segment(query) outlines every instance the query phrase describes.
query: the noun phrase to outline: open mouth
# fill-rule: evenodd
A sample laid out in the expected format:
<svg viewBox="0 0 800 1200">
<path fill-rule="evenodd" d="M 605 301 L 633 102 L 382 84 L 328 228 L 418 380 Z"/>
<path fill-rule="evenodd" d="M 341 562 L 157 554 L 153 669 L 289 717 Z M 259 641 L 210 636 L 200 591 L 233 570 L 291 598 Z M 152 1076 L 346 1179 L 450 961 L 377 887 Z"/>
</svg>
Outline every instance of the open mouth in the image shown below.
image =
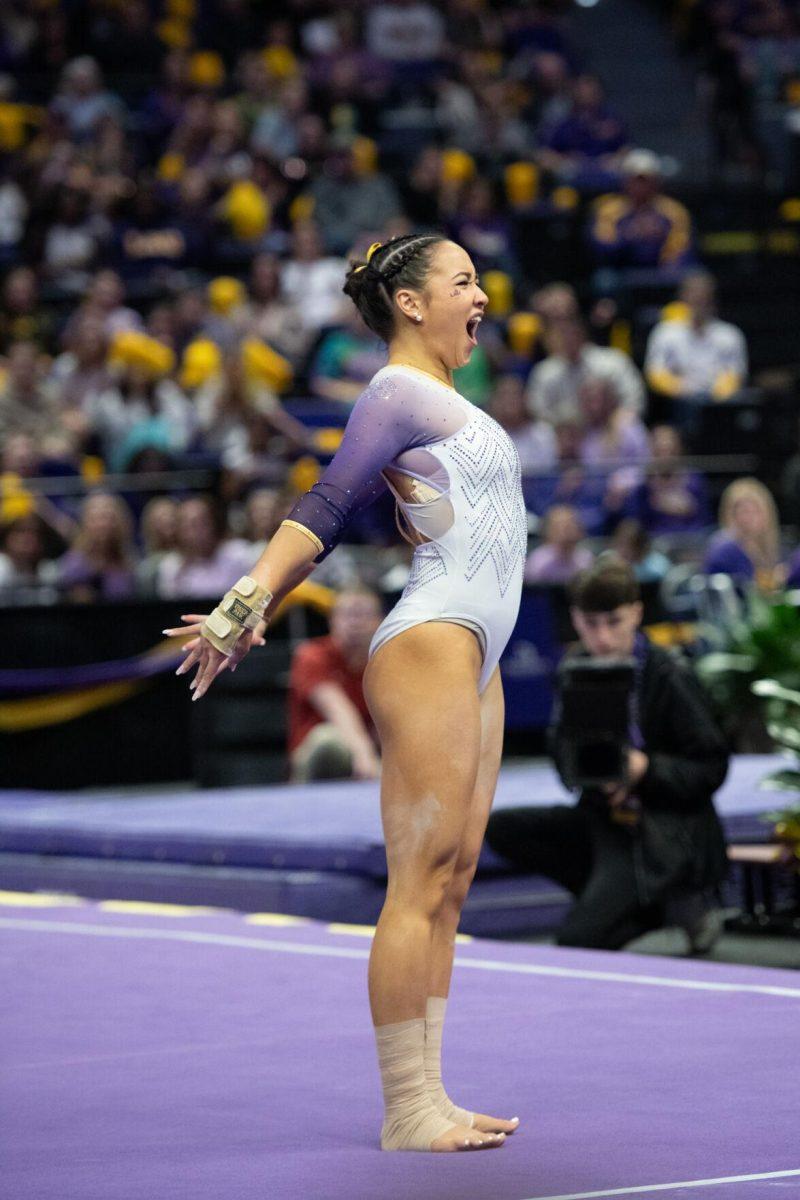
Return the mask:
<svg viewBox="0 0 800 1200">
<path fill-rule="evenodd" d="M 466 325 L 467 334 L 472 345 L 477 345 L 477 331 L 482 318 L 479 314 L 469 319 Z"/>
</svg>

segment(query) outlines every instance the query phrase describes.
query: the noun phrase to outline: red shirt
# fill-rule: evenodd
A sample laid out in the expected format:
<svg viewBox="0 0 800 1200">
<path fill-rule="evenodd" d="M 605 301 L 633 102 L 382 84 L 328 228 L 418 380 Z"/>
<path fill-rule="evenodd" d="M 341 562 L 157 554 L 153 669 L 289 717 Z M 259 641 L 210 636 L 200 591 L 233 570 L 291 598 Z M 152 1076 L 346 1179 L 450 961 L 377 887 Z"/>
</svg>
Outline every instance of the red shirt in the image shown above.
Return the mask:
<svg viewBox="0 0 800 1200">
<path fill-rule="evenodd" d="M 310 693 L 322 683 L 333 683 L 338 685 L 360 713 L 368 729 L 372 732 L 372 723 L 363 694 L 362 683 L 363 670 L 354 671 L 350 668 L 341 651 L 331 636 L 311 639 L 301 644 L 295 652 L 291 667 L 289 687 L 289 722 L 288 749 L 291 754 L 302 742 L 313 727 L 325 720 L 309 699 Z"/>
</svg>

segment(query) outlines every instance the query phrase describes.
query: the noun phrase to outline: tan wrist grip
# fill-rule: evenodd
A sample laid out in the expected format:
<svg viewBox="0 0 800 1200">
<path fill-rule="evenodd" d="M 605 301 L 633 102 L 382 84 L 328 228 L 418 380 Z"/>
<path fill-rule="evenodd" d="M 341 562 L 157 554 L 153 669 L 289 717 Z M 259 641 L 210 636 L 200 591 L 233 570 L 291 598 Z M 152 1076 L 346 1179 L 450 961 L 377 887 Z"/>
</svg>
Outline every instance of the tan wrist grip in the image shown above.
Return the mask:
<svg viewBox="0 0 800 1200">
<path fill-rule="evenodd" d="M 254 631 L 264 616 L 264 612 L 272 598 L 272 593 L 260 586 L 249 576 L 242 576 L 225 595 L 220 603 L 204 621 L 200 634 L 219 651 L 227 656 L 231 655 L 239 639 L 246 630 Z"/>
</svg>

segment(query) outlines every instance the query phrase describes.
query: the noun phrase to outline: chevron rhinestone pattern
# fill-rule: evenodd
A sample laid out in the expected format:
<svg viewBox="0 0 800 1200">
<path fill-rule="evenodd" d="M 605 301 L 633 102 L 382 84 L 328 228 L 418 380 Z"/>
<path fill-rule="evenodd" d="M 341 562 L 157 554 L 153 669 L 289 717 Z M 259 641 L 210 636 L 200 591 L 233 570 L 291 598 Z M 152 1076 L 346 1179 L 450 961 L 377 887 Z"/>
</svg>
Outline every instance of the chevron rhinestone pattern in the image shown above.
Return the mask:
<svg viewBox="0 0 800 1200">
<path fill-rule="evenodd" d="M 517 574 L 526 551 L 527 535 L 525 511 L 521 488 L 521 469 L 516 447 L 501 426 L 484 412 L 477 410 L 471 421 L 448 442 L 449 452 L 460 470 L 459 486 L 467 502 L 467 521 L 470 531 L 469 556 L 464 577 L 471 582 L 487 561 L 491 561 L 501 598 Z"/>
<path fill-rule="evenodd" d="M 422 552 L 416 552 L 413 557 L 409 577 L 402 597 L 407 597 L 422 587 L 437 579 L 447 575 L 447 567 L 441 552 L 432 544 L 427 544 Z"/>
</svg>

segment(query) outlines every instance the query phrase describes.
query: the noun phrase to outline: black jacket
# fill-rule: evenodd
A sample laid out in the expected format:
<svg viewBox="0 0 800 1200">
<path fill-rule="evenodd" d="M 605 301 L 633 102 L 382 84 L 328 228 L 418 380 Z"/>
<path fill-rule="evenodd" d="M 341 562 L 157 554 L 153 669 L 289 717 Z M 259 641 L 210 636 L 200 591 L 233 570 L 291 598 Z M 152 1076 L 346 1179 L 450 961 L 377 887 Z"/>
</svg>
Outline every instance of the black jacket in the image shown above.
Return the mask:
<svg viewBox="0 0 800 1200">
<path fill-rule="evenodd" d="M 711 714 L 705 695 L 688 662 L 649 643 L 637 684 L 640 727 L 650 767 L 634 790 L 642 805 L 641 821 L 629 831 L 634 843 L 641 903 L 656 901 L 675 888 L 701 889 L 718 884 L 726 873 L 727 861 L 724 835 L 713 804 L 713 796 L 726 777 L 729 760 L 727 744 Z M 597 808 L 608 802 L 597 792 L 587 788 L 578 802 Z M 554 757 L 559 770 L 558 752 Z"/>
</svg>

